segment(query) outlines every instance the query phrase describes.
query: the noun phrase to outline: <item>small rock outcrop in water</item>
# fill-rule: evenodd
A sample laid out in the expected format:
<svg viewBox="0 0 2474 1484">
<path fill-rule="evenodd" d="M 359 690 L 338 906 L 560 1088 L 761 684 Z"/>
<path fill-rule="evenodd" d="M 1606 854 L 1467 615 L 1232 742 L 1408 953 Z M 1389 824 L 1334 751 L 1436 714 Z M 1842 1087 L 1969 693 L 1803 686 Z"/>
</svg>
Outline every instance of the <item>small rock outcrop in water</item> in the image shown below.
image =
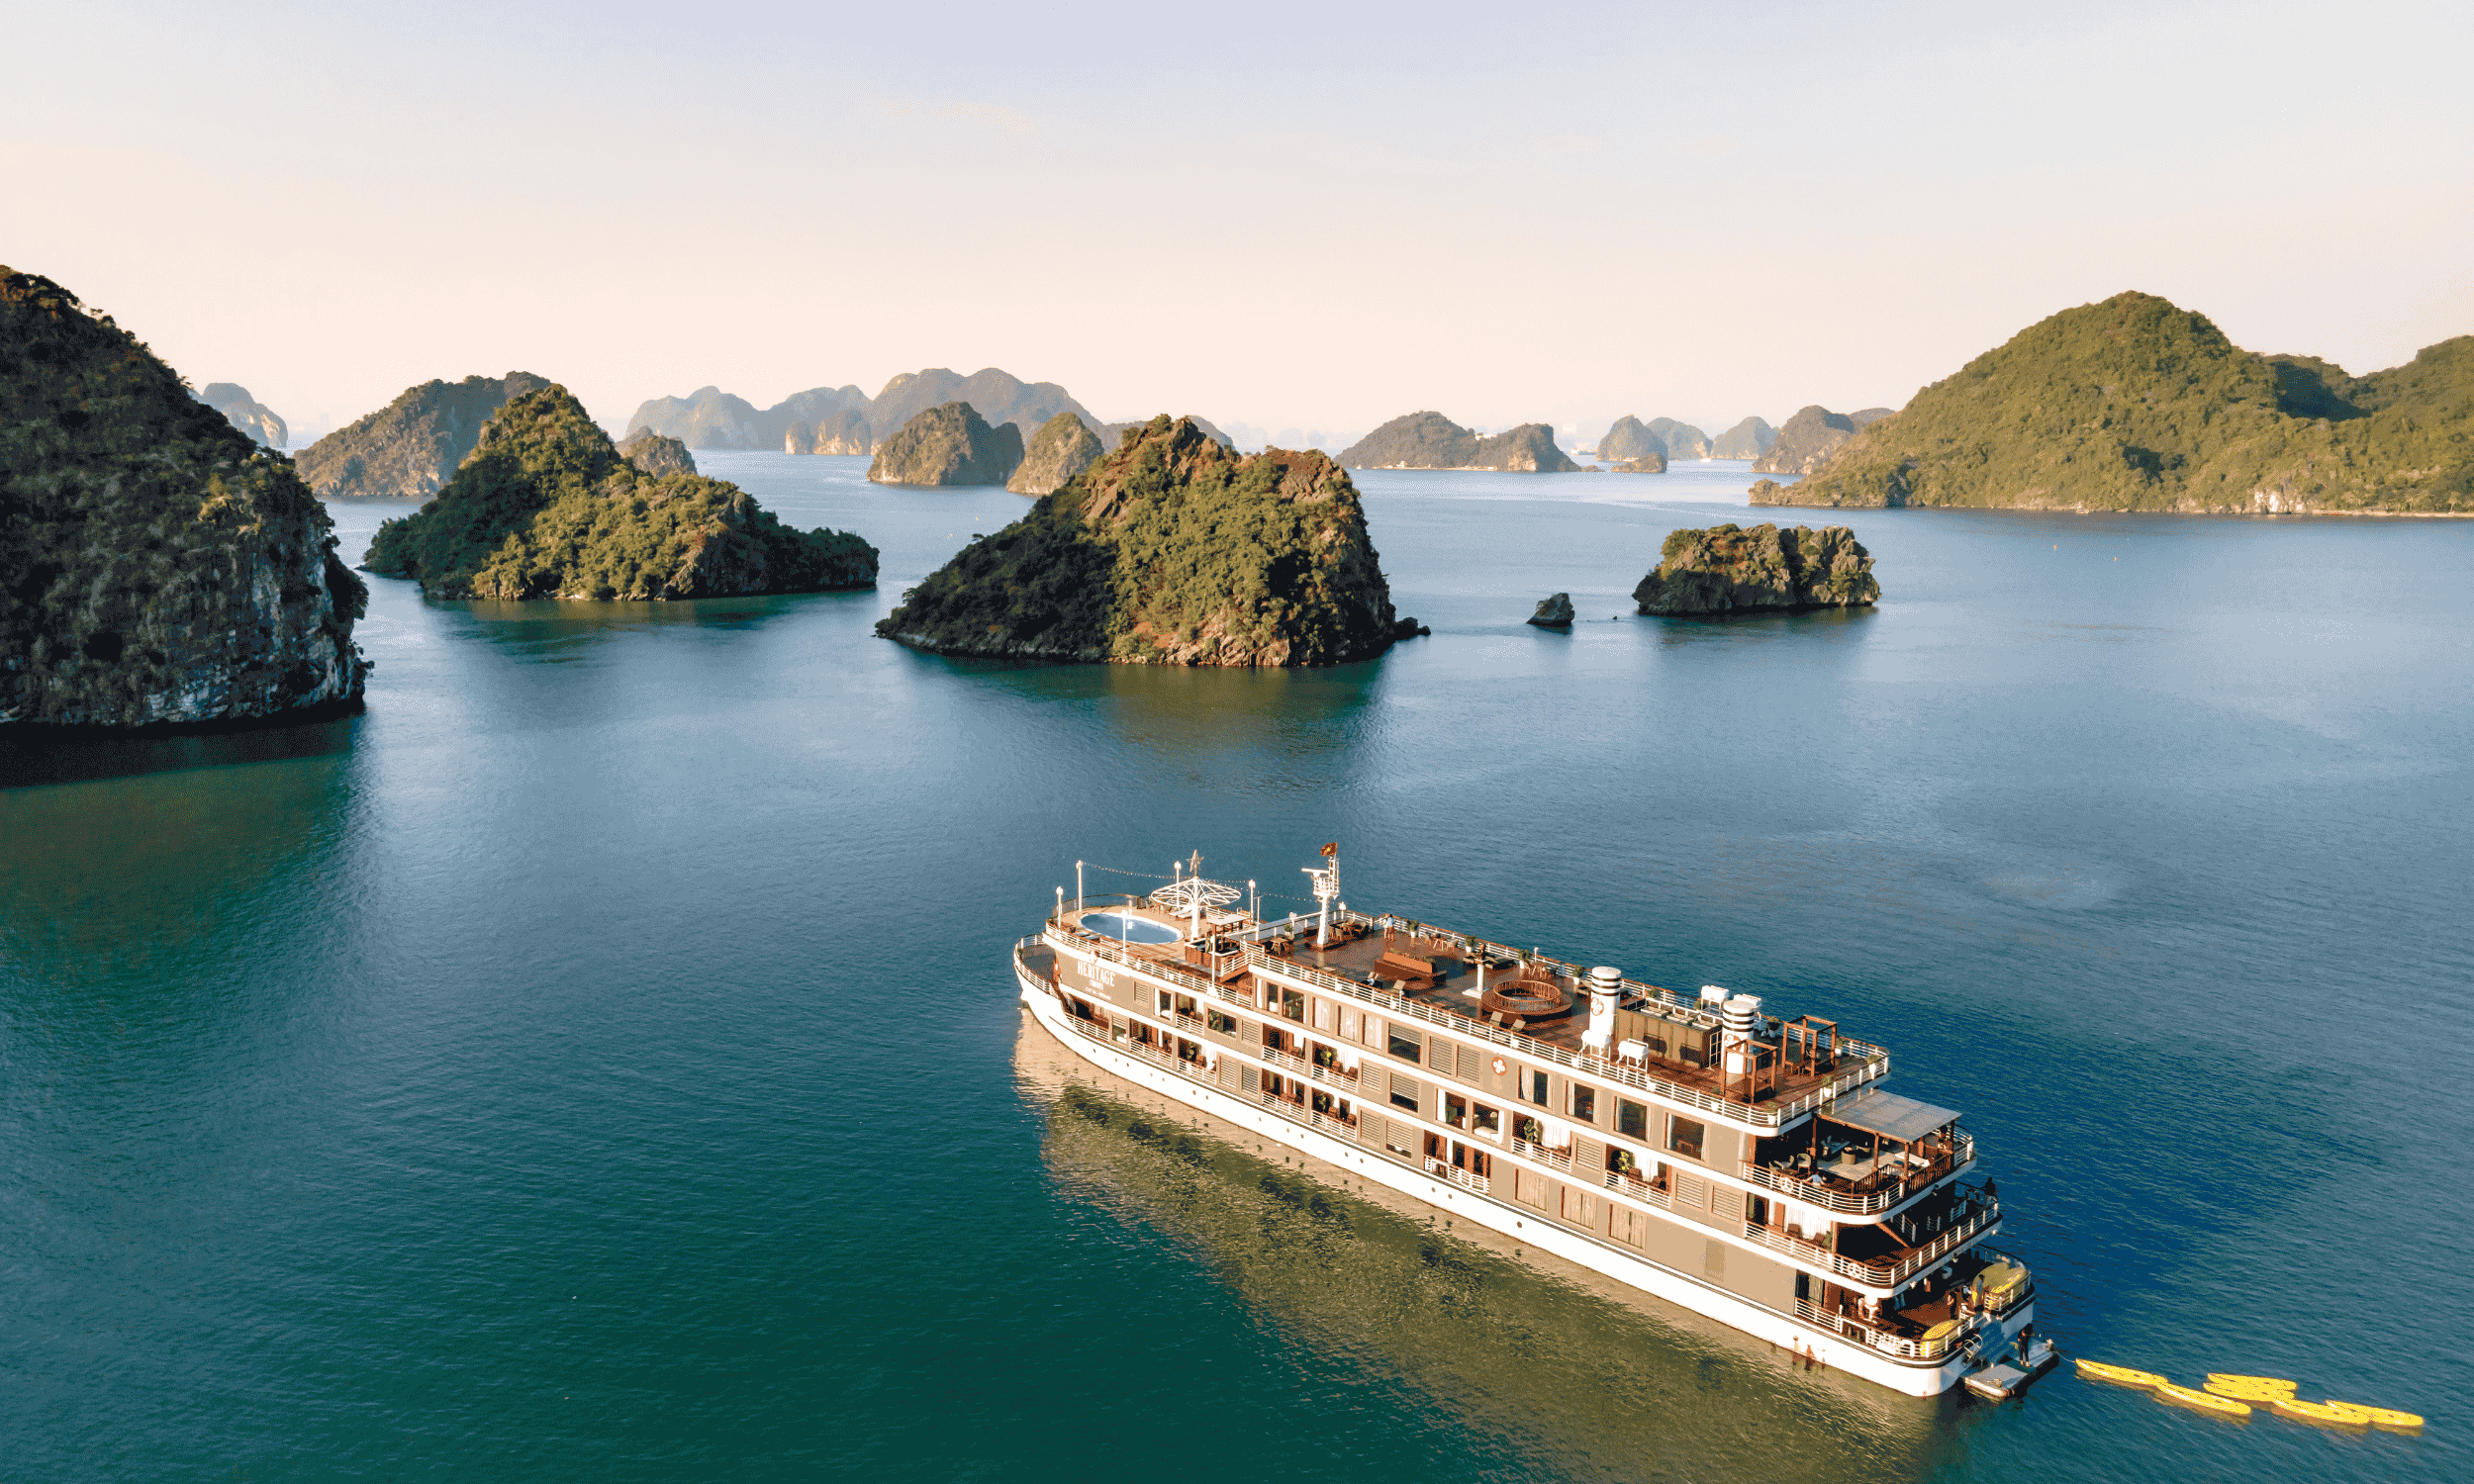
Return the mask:
<svg viewBox="0 0 2474 1484">
<path fill-rule="evenodd" d="M 225 414 L 229 420 L 262 446 L 278 449 L 283 448 L 288 438 L 288 430 L 284 420 L 270 409 L 255 401 L 245 388 L 231 383 L 210 383 L 197 394 L 199 400 Z"/>
<path fill-rule="evenodd" d="M 511 402 L 488 426 L 479 445 L 440 494 L 422 510 L 381 525 L 365 561 L 372 572 L 417 580 L 431 598 L 656 600 L 746 596 L 873 586 L 879 553 L 856 535 L 820 529 L 803 532 L 785 526 L 734 485 L 687 473 L 653 477 L 628 461 L 563 387 L 553 385 Z"/>
<path fill-rule="evenodd" d="M 1633 595 L 1640 612 L 1656 614 L 1698 614 L 1748 610 L 1870 605 L 1880 597 L 1868 554 L 1847 526 L 1781 528 L 1765 523 L 1747 530 L 1732 523 L 1707 528 L 1672 531 L 1663 545 L 1661 564 L 1646 576 Z"/>
<path fill-rule="evenodd" d="M 1712 440 L 1710 458 L 1758 460 L 1765 454 L 1777 436 L 1777 430 L 1760 417 L 1751 417 L 1720 433 Z"/>
<path fill-rule="evenodd" d="M 917 587 L 877 627 L 878 634 L 913 647 L 946 653 L 1097 662 L 1272 667 L 1327 665 L 1372 657 L 1418 627 L 1396 615 L 1348 474 L 1319 452 L 1275 450 L 1240 458 L 1189 420 L 1160 417 L 1145 425 L 1002 531 L 977 539 Z"/>
<path fill-rule="evenodd" d="M 672 474 L 694 474 L 698 472 L 692 455 L 683 441 L 646 430 L 638 432 L 618 444 L 618 451 L 644 474 L 657 478 Z"/>
<path fill-rule="evenodd" d="M 1549 627 L 1568 627 L 1574 621 L 1575 611 L 1569 593 L 1558 593 L 1538 603 L 1535 613 L 1526 622 L 1535 625 Z"/>
<path fill-rule="evenodd" d="M 1625 460 L 1610 466 L 1611 472 L 1630 474 L 1665 474 L 1669 464 L 1664 455 L 1653 451 L 1646 454 Z"/>
<path fill-rule="evenodd" d="M 1347 468 L 1442 469 L 1522 472 L 1576 472 L 1578 468 L 1555 443 L 1551 425 L 1526 422 L 1503 433 L 1483 438 L 1434 412 L 1425 411 L 1390 419 L 1342 452 L 1337 461 Z"/>
<path fill-rule="evenodd" d="M 1755 504 L 1836 507 L 1966 507 L 2204 512 L 2440 513 L 2474 512 L 2474 335 L 2426 346 L 2408 364 L 2358 378 L 2314 357 L 2244 352 L 2206 318 L 2151 295 L 2127 293 L 2055 314 L 1917 394 L 1896 416 L 1864 427 L 1799 484 L 1755 486 Z"/>
<path fill-rule="evenodd" d="M 1061 413 L 1044 423 L 1032 439 L 1020 465 L 1007 482 L 1007 488 L 1017 494 L 1043 496 L 1061 488 L 1105 452 L 1099 440 L 1074 414 Z"/>
<path fill-rule="evenodd" d="M 1756 473 L 1811 474 L 1861 427 L 1890 414 L 1888 409 L 1869 409 L 1851 415 L 1834 414 L 1816 405 L 1803 408 L 1778 430 L 1768 449 L 1753 466 Z"/>
<path fill-rule="evenodd" d="M 259 448 L 222 413 L 193 398 L 173 371 L 108 319 L 87 315 L 74 295 L 47 279 L 0 266 L 0 721 L 129 726 L 256 720 L 359 701 L 369 667 L 351 637 L 367 596 L 361 581 L 334 556 L 330 516 L 288 458 Z"/>
<path fill-rule="evenodd" d="M 433 380 L 408 389 L 389 405 L 317 441 L 298 456 L 300 474 L 322 498 L 337 500 L 378 499 L 427 500 L 442 487 L 480 439 L 482 427 L 512 399 L 549 385 L 545 379 L 525 372 L 511 372 L 499 379 L 471 375 L 456 383 Z"/>
<path fill-rule="evenodd" d="M 953 402 L 918 413 L 881 445 L 865 477 L 874 483 L 930 487 L 1005 484 L 1023 460 L 1021 431 L 1009 422 L 992 427 L 968 403 Z"/>
</svg>

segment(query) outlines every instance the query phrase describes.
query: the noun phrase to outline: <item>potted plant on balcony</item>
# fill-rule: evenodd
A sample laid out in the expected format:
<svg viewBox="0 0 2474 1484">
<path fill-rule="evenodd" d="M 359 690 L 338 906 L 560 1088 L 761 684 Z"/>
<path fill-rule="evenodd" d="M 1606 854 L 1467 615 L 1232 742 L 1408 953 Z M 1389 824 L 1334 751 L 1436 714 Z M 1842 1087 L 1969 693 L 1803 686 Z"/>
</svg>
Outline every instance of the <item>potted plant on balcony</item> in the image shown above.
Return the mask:
<svg viewBox="0 0 2474 1484">
<path fill-rule="evenodd" d="M 1532 1145 L 1543 1145 L 1543 1134 L 1541 1124 L 1534 1118 L 1523 1117 L 1516 1127 L 1516 1136 L 1522 1141 Z"/>
</svg>

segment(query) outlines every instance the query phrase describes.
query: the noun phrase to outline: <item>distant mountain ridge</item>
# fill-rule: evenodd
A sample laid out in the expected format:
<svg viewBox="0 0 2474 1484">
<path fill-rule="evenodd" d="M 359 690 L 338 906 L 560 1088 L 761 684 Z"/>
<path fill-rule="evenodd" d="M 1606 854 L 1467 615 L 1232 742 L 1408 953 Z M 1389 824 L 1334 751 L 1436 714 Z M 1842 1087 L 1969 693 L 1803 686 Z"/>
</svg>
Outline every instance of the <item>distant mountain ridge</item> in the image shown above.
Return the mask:
<svg viewBox="0 0 2474 1484">
<path fill-rule="evenodd" d="M 407 389 L 390 404 L 316 441 L 295 460 L 301 477 L 324 499 L 428 499 L 441 490 L 479 441 L 484 427 L 510 400 L 551 385 L 544 377 L 513 370 L 497 379 L 473 375 L 454 383 L 434 379 Z"/>
<path fill-rule="evenodd" d="M 253 398 L 244 387 L 229 383 L 211 383 L 194 395 L 201 401 L 225 415 L 229 420 L 262 446 L 281 450 L 288 440 L 288 429 L 284 419 Z"/>
<path fill-rule="evenodd" d="M 1754 464 L 1754 473 L 1809 474 L 1860 428 L 1892 414 L 1890 409 L 1876 408 L 1841 415 L 1815 405 L 1805 407 L 1777 430 L 1767 450 Z"/>
<path fill-rule="evenodd" d="M 1551 424 L 1531 422 L 1485 437 L 1430 410 L 1391 418 L 1346 449 L 1334 460 L 1343 467 L 1518 472 L 1577 472 L 1579 468 L 1557 444 Z"/>
</svg>

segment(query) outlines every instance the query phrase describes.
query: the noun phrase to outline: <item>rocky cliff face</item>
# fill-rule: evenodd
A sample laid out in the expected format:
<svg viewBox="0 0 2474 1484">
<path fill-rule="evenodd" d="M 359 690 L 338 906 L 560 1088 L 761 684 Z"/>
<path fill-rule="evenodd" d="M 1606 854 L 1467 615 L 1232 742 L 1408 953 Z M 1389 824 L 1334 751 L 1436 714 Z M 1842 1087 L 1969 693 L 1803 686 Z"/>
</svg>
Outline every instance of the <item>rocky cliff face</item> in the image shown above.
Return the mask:
<svg viewBox="0 0 2474 1484">
<path fill-rule="evenodd" d="M 907 645 L 948 653 L 1100 662 L 1234 666 L 1324 666 L 1377 655 L 1415 625 L 1396 618 L 1355 489 L 1344 471 L 1320 453 L 1278 450 L 1240 458 L 1187 419 L 1161 417 L 1142 427 L 1004 531 L 976 540 L 904 598 L 877 632 Z"/>
<path fill-rule="evenodd" d="M 1731 523 L 1708 528 L 1671 531 L 1663 546 L 1661 564 L 1646 576 L 1633 595 L 1640 612 L 1655 614 L 1702 614 L 1749 610 L 1869 605 L 1880 597 L 1868 553 L 1846 526 L 1781 528 L 1767 523 L 1747 530 Z"/>
<path fill-rule="evenodd" d="M 2474 335 L 2427 346 L 2408 365 L 2358 378 L 2314 357 L 2257 355 L 2235 346 L 2211 321 L 2154 296 L 2128 293 L 2052 315 L 1920 393 L 1896 415 L 1870 423 L 1797 486 L 1756 485 L 1755 503 L 1829 507 L 1939 506 L 2204 512 L 2450 513 L 2474 511 Z"/>
<path fill-rule="evenodd" d="M 1766 453 L 1776 438 L 1777 430 L 1760 417 L 1751 416 L 1712 439 L 1709 457 L 1715 458 L 1759 460 Z"/>
<path fill-rule="evenodd" d="M 1072 413 L 1096 432 L 1104 425 L 1063 388 L 1055 383 L 1026 383 L 997 368 L 986 368 L 965 378 L 943 367 L 893 376 L 867 408 L 874 436 L 881 444 L 922 413 L 950 403 L 967 403 L 992 425 L 1012 423 L 1025 441 L 1059 413 Z"/>
<path fill-rule="evenodd" d="M 546 379 L 520 371 L 495 379 L 472 375 L 455 384 L 434 380 L 410 388 L 387 406 L 317 441 L 298 457 L 299 473 L 323 499 L 428 499 L 436 494 L 478 442 L 483 427 L 509 400 L 548 385 Z"/>
<path fill-rule="evenodd" d="M 1851 416 L 1833 413 L 1816 405 L 1803 408 L 1778 430 L 1767 452 L 1753 465 L 1755 473 L 1809 474 L 1855 434 L 1858 425 Z"/>
<path fill-rule="evenodd" d="M 683 441 L 647 431 L 641 431 L 618 444 L 619 454 L 643 473 L 657 479 L 670 474 L 697 474 L 694 458 Z"/>
<path fill-rule="evenodd" d="M 784 444 L 785 451 L 794 454 L 845 455 L 868 455 L 875 446 L 866 413 L 857 409 L 844 409 L 824 415 L 812 422 L 803 420 L 793 422 L 787 431 Z"/>
<path fill-rule="evenodd" d="M 1648 429 L 1658 440 L 1669 460 L 1700 459 L 1713 456 L 1707 436 L 1697 427 L 1665 417 L 1659 417 L 1648 423 Z"/>
<path fill-rule="evenodd" d="M 1485 439 L 1430 410 L 1390 419 L 1343 451 L 1336 462 L 1347 468 L 1469 469 L 1525 472 L 1575 472 L 1578 468 L 1555 443 L 1551 425 L 1529 422 Z"/>
<path fill-rule="evenodd" d="M 1663 462 L 1666 452 L 1665 443 L 1637 417 L 1627 415 L 1616 420 L 1597 443 L 1597 458 L 1611 463 L 1635 459 L 1655 451 Z"/>
<path fill-rule="evenodd" d="M 1023 459 L 1007 483 L 1007 488 L 1017 494 L 1043 496 L 1061 488 L 1105 452 L 1099 439 L 1073 414 L 1061 413 L 1044 424 L 1033 437 Z"/>
<path fill-rule="evenodd" d="M 419 581 L 427 594 L 438 598 L 654 600 L 746 596 L 873 586 L 879 553 L 855 535 L 821 529 L 801 532 L 785 526 L 734 485 L 683 472 L 654 477 L 629 461 L 563 387 L 552 386 L 511 402 L 486 428 L 479 446 L 438 496 L 419 512 L 382 524 L 365 560 L 372 572 Z"/>
<path fill-rule="evenodd" d="M 1011 422 L 992 426 L 969 404 L 956 401 L 919 413 L 881 444 L 867 474 L 868 481 L 882 484 L 927 486 L 1005 484 L 1023 460 L 1021 432 Z"/>
<path fill-rule="evenodd" d="M 0 721 L 135 726 L 281 718 L 359 701 L 369 667 L 351 637 L 367 596 L 361 582 L 333 555 L 332 521 L 287 458 L 258 448 L 221 413 L 191 397 L 175 373 L 107 318 L 89 317 L 72 294 L 45 278 L 0 267 Z"/>
<path fill-rule="evenodd" d="M 231 422 L 262 446 L 281 450 L 289 439 L 285 421 L 271 410 L 254 400 L 245 388 L 231 383 L 211 383 L 197 394 L 199 400 L 223 413 Z"/>
</svg>

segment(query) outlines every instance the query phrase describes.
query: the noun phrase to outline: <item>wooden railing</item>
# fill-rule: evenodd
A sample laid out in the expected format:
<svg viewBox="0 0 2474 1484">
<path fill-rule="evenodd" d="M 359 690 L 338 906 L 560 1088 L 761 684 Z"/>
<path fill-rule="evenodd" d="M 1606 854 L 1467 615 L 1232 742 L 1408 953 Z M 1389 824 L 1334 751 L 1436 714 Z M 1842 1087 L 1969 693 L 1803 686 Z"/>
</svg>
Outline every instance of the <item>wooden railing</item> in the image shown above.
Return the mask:
<svg viewBox="0 0 2474 1484">
<path fill-rule="evenodd" d="M 1903 1358 L 1932 1360 L 1946 1356 L 1963 1337 L 1959 1335 L 1949 1335 L 1930 1341 L 1910 1338 L 1864 1323 L 1852 1317 L 1823 1310 L 1807 1299 L 1797 1298 L 1793 1302 L 1796 1317 L 1843 1338 L 1853 1339 L 1882 1352 Z"/>
<path fill-rule="evenodd" d="M 1746 1161 L 1739 1166 L 1742 1177 L 1752 1183 L 1839 1214 L 1864 1215 L 1884 1211 L 1951 1174 L 1963 1170 L 1975 1159 L 1972 1137 L 1959 1135 L 1951 1157 L 1937 1159 L 1923 1169 L 1870 1190 L 1844 1189 L 1830 1178 L 1777 1170 Z"/>
<path fill-rule="evenodd" d="M 1801 1262 L 1871 1286 L 1892 1287 L 1941 1259 L 1958 1246 L 1997 1230 L 1999 1222 L 1998 1204 L 1987 1202 L 1975 1209 L 1967 1220 L 1939 1234 L 1933 1242 L 1899 1259 L 1850 1259 L 1831 1249 L 1764 1226 L 1746 1222 L 1743 1232 L 1747 1239 L 1788 1254 Z"/>
</svg>

